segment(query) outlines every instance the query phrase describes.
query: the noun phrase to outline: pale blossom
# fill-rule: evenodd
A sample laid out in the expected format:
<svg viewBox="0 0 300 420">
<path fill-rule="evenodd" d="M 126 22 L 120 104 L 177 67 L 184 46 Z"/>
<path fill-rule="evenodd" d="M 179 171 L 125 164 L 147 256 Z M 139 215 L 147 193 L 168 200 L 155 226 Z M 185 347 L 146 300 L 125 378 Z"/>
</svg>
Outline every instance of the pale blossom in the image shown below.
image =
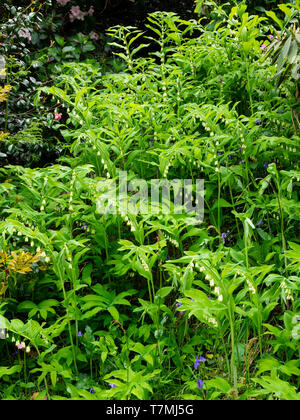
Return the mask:
<svg viewBox="0 0 300 420">
<path fill-rule="evenodd" d="M 93 16 L 93 15 L 95 11 L 94 6 L 91 6 L 89 10 L 86 12 L 82 11 L 80 8 L 80 6 L 72 6 L 71 10 L 70 11 L 70 21 L 73 22 L 76 20 L 80 20 L 84 21 L 85 17 L 88 16 Z M 62 0 L 64 1 L 66 0 Z"/>
<path fill-rule="evenodd" d="M 92 31 L 89 35 L 91 40 L 93 40 L 98 41 L 100 38 L 99 34 L 96 34 L 98 33 Z"/>
<path fill-rule="evenodd" d="M 68 3 L 69 3 L 70 0 L 57 0 L 57 3 L 62 6 L 64 6 Z"/>
<path fill-rule="evenodd" d="M 29 29 L 27 28 L 21 28 L 18 32 L 19 37 L 26 38 L 30 43 L 31 39 L 31 34 Z"/>
<path fill-rule="evenodd" d="M 70 21 L 73 22 L 77 19 L 78 20 L 82 20 L 82 22 L 87 14 L 86 12 L 81 11 L 80 6 L 72 6 L 70 13 Z"/>
</svg>

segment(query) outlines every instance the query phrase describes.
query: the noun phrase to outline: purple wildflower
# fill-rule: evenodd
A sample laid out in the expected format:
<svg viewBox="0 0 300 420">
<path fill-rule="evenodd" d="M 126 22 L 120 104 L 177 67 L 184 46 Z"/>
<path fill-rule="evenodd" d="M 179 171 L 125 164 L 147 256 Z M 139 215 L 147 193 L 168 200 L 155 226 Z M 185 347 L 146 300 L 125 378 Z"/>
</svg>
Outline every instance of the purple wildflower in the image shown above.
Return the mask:
<svg viewBox="0 0 300 420">
<path fill-rule="evenodd" d="M 88 391 L 92 394 L 95 394 L 96 392 L 93 387 Z"/>
<path fill-rule="evenodd" d="M 269 166 L 269 163 L 265 162 L 264 165 L 265 169 L 267 170 Z"/>
<path fill-rule="evenodd" d="M 196 359 L 196 360 L 194 364 L 194 369 L 195 367 L 196 371 L 201 363 L 205 363 L 206 361 L 206 359 L 202 356 L 199 357 L 197 354 Z"/>
<path fill-rule="evenodd" d="M 86 229 L 87 231 L 88 225 L 84 222 L 81 227 L 81 229 L 85 231 Z"/>
<path fill-rule="evenodd" d="M 81 331 L 79 331 L 77 335 L 78 337 L 82 337 L 83 335 Z"/>
<path fill-rule="evenodd" d="M 176 305 L 176 309 L 179 309 L 183 304 L 181 302 L 177 302 Z"/>
<path fill-rule="evenodd" d="M 116 388 L 117 386 L 117 385 L 113 383 L 109 383 L 109 386 L 112 388 Z"/>
<path fill-rule="evenodd" d="M 227 234 L 226 233 L 222 233 L 221 236 L 223 242 L 225 243 L 226 242 Z"/>
<path fill-rule="evenodd" d="M 204 385 L 204 382 L 200 379 L 198 379 L 197 383 L 198 389 L 202 389 Z"/>
</svg>

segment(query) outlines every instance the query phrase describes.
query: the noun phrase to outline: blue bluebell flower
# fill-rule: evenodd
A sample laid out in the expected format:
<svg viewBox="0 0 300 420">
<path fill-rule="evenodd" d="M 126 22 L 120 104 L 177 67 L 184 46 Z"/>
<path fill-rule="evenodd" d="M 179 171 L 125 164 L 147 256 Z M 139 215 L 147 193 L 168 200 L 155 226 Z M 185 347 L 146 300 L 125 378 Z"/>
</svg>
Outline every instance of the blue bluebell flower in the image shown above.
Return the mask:
<svg viewBox="0 0 300 420">
<path fill-rule="evenodd" d="M 198 379 L 197 384 L 198 388 L 201 389 L 203 388 L 204 384 L 204 382 L 200 379 Z"/>
<path fill-rule="evenodd" d="M 223 242 L 225 243 L 226 242 L 227 234 L 226 233 L 222 233 L 221 236 Z"/>
<path fill-rule="evenodd" d="M 176 305 L 176 309 L 179 309 L 183 304 L 181 302 L 177 302 Z"/>
<path fill-rule="evenodd" d="M 199 357 L 197 354 L 196 359 L 196 360 L 194 364 L 194 369 L 195 367 L 196 371 L 201 363 L 205 363 L 206 361 L 206 359 L 202 356 Z"/>
</svg>

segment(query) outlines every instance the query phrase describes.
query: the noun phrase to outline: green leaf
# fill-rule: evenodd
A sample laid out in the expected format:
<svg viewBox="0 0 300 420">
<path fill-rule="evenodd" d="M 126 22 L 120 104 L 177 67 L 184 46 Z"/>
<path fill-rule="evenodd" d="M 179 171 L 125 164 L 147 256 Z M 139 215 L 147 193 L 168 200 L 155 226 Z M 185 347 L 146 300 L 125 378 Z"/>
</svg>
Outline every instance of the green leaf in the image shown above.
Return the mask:
<svg viewBox="0 0 300 420">
<path fill-rule="evenodd" d="M 65 44 L 65 42 L 64 37 L 57 35 L 55 35 L 55 40 L 59 45 L 59 46 L 63 47 Z"/>
<path fill-rule="evenodd" d="M 19 304 L 17 308 L 19 310 L 17 311 L 24 312 L 24 311 L 26 312 L 32 309 L 38 308 L 37 307 L 37 306 L 34 302 L 28 301 L 24 301 Z"/>
<path fill-rule="evenodd" d="M 277 23 L 281 30 L 283 30 L 283 23 L 277 16 L 273 11 L 266 11 L 265 13 L 270 17 Z"/>
<path fill-rule="evenodd" d="M 57 373 L 56 371 L 52 371 L 50 372 L 51 382 L 54 387 L 55 387 L 57 382 Z"/>
<path fill-rule="evenodd" d="M 224 199 L 222 197 L 221 199 L 217 199 L 212 207 L 212 211 L 213 210 L 220 207 L 221 208 L 228 208 L 232 207 L 232 204 L 231 204 Z"/>
<path fill-rule="evenodd" d="M 108 307 L 107 309 L 113 318 L 113 319 L 118 321 L 119 319 L 119 313 L 115 307 Z"/>
<path fill-rule="evenodd" d="M 280 367 L 280 365 L 279 361 L 272 357 L 269 356 L 259 361 L 258 364 L 259 367 L 257 372 L 257 376 L 267 371 L 271 371 Z"/>
<path fill-rule="evenodd" d="M 159 297 L 164 298 L 170 294 L 173 289 L 173 287 L 171 286 L 169 287 L 164 287 L 159 290 L 157 294 Z"/>
<path fill-rule="evenodd" d="M 4 375 L 10 376 L 16 373 L 18 373 L 22 370 L 22 366 L 20 365 L 16 365 L 10 368 L 4 367 L 0 367 L 0 380 Z"/>
<path fill-rule="evenodd" d="M 228 394 L 231 390 L 232 388 L 228 381 L 223 378 L 217 377 L 217 378 L 210 380 L 209 380 L 205 382 L 207 389 L 210 389 L 215 388 L 221 391 L 226 394 Z"/>
</svg>

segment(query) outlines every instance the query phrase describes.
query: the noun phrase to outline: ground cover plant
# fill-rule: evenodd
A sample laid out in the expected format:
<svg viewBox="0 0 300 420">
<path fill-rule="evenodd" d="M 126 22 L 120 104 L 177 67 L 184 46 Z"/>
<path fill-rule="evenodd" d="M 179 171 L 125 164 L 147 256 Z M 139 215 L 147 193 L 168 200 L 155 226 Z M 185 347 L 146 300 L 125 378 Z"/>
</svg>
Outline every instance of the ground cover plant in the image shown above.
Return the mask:
<svg viewBox="0 0 300 420">
<path fill-rule="evenodd" d="M 144 30 L 116 25 L 108 30 L 109 48 L 115 54 L 105 63 L 96 58 L 62 60 L 53 81 L 35 89 L 34 104 L 38 110 L 46 104 L 52 115 L 51 125 L 61 137 L 60 152 L 54 163 L 35 167 L 7 165 L 0 168 L 0 328 L 0 398 L 4 400 L 127 400 L 299 400 L 299 352 L 300 212 L 299 199 L 300 171 L 299 70 L 300 62 L 299 1 L 280 4 L 272 9 L 248 10 L 245 2 L 214 3 L 198 1 L 194 19 L 186 20 L 171 12 L 151 12 Z M 196 223 L 189 212 L 179 213 L 171 203 L 171 211 L 146 211 L 141 196 L 141 188 L 151 191 L 151 181 L 196 180 L 204 180 L 204 213 L 202 223 Z M 126 173 L 129 197 L 141 211 L 128 211 L 118 207 L 120 184 Z M 5 105 L 12 86 L 3 83 L 0 100 Z M 0 141 L 6 141 L 8 137 L 4 126 Z"/>
</svg>

